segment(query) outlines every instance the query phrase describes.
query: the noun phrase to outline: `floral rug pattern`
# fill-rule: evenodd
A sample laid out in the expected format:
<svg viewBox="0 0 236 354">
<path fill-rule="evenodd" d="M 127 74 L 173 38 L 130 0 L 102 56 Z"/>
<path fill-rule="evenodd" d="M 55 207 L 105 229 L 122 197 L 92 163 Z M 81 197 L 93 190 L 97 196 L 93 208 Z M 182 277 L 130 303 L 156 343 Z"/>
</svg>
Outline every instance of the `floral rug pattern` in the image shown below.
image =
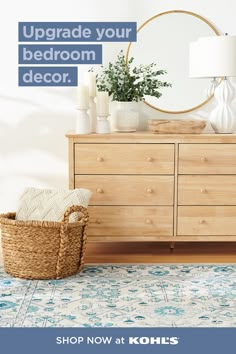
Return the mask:
<svg viewBox="0 0 236 354">
<path fill-rule="evenodd" d="M 60 280 L 23 280 L 10 277 L 0 267 L 0 327 L 7 327 L 236 327 L 236 265 L 194 265 L 190 264 L 180 265 L 154 264 L 156 265 L 108 265 L 86 266 L 81 274 Z"/>
</svg>

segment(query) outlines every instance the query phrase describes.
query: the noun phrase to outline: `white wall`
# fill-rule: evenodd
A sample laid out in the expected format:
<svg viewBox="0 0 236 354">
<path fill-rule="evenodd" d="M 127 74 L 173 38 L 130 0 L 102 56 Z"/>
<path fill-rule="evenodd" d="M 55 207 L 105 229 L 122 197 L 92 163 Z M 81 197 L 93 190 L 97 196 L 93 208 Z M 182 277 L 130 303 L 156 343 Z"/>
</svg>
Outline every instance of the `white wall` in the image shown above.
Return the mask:
<svg viewBox="0 0 236 354">
<path fill-rule="evenodd" d="M 28 186 L 43 187 L 68 187 L 68 179 L 67 141 L 64 135 L 69 130 L 73 129 L 75 121 L 76 88 L 29 88 L 17 87 L 17 66 L 18 54 L 17 50 L 18 30 L 18 21 L 137 21 L 138 25 L 159 12 L 176 9 L 180 9 L 195 12 L 205 17 L 223 33 L 236 34 L 235 16 L 236 10 L 236 2 L 232 0 L 219 1 L 211 0 L 116 0 L 69 0 L 65 1 L 53 0 L 45 0 L 35 1 L 25 0 L 17 1 L 9 0 L 4 6 L 0 13 L 0 41 L 1 45 L 0 68 L 0 212 L 15 210 L 18 197 L 24 187 Z M 128 48 L 126 43 L 108 43 L 103 45 L 104 49 L 104 57 L 106 61 L 114 59 L 119 50 Z M 145 106 L 143 110 L 143 118 L 164 116 L 159 112 Z M 190 117 L 199 115 L 207 118 L 211 103 L 200 110 L 186 115 Z M 86 66 L 78 69 L 80 76 L 87 68 Z"/>
</svg>

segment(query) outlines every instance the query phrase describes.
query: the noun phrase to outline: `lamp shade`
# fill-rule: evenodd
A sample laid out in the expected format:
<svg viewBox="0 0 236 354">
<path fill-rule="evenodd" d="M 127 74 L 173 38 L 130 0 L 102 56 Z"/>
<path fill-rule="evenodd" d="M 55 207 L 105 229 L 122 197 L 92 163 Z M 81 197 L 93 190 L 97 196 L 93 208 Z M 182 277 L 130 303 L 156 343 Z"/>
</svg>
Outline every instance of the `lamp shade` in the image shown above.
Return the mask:
<svg viewBox="0 0 236 354">
<path fill-rule="evenodd" d="M 221 77 L 236 76 L 236 36 L 214 36 L 210 37 L 204 37 L 200 38 L 195 42 L 190 42 L 189 53 L 189 77 L 196 78 L 217 77 Z"/>
</svg>

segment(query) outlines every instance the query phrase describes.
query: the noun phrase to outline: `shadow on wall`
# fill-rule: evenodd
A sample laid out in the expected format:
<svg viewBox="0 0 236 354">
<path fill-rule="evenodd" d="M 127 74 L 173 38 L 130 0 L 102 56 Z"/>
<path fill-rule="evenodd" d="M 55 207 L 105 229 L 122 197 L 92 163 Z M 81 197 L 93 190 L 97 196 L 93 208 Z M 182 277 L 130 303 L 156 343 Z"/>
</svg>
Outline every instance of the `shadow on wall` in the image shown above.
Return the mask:
<svg viewBox="0 0 236 354">
<path fill-rule="evenodd" d="M 66 145 L 65 132 L 70 129 L 66 129 L 66 126 L 73 127 L 75 119 L 75 112 L 63 113 L 49 112 L 45 111 L 32 112 L 30 115 L 25 116 L 23 121 L 15 126 L 10 126 L 10 125 L 0 121 L 0 131 L 1 139 L 0 143 L 1 153 L 4 153 L 5 157 L 9 157 L 13 153 L 23 153 L 35 148 L 54 155 L 63 159 L 68 155 L 64 148 Z"/>
<path fill-rule="evenodd" d="M 67 140 L 64 133 L 74 128 L 76 112 L 70 101 L 65 100 L 64 91 L 55 95 L 53 99 L 53 104 L 41 104 L 25 97 L 19 98 L 7 96 L 1 96 L 1 104 L 5 109 L 1 110 L 0 127 L 0 212 L 10 210 L 15 210 L 17 200 L 19 195 L 25 187 L 30 186 L 48 188 L 68 188 L 68 159 Z M 55 105 L 55 100 L 62 103 L 63 99 L 66 102 Z M 50 98 L 49 92 L 44 91 Z"/>
</svg>

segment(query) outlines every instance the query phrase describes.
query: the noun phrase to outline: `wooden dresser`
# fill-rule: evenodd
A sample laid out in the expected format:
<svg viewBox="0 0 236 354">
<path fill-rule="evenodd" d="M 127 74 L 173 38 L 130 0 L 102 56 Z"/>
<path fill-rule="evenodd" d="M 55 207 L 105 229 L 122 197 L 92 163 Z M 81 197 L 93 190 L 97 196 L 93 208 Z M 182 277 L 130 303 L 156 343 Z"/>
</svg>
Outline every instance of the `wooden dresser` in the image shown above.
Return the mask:
<svg viewBox="0 0 236 354">
<path fill-rule="evenodd" d="M 161 135 L 148 132 L 138 132 L 136 133 L 125 133 L 78 135 L 71 133 L 67 135 L 69 142 L 69 188 L 77 188 L 82 187 L 90 189 L 93 193 L 89 207 L 90 221 L 88 233 L 90 240 L 105 241 L 236 241 L 236 134 L 226 134 Z"/>
</svg>

